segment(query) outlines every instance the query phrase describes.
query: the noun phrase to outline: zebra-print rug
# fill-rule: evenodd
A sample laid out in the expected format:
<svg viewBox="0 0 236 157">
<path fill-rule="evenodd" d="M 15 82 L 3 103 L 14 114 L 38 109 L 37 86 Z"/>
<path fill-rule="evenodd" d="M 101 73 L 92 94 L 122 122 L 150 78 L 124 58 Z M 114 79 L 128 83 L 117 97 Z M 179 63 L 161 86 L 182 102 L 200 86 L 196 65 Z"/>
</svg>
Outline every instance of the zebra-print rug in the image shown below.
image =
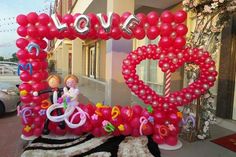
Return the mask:
<svg viewBox="0 0 236 157">
<path fill-rule="evenodd" d="M 71 139 L 51 139 L 44 137 L 40 137 L 31 142 L 25 149 L 21 157 L 80 157 L 84 156 L 91 157 L 153 157 L 151 156 L 160 157 L 160 151 L 157 144 L 153 141 L 151 136 L 134 137 L 128 136 L 127 137 L 123 136 L 105 136 L 97 138 L 89 134 L 79 137 Z"/>
</svg>

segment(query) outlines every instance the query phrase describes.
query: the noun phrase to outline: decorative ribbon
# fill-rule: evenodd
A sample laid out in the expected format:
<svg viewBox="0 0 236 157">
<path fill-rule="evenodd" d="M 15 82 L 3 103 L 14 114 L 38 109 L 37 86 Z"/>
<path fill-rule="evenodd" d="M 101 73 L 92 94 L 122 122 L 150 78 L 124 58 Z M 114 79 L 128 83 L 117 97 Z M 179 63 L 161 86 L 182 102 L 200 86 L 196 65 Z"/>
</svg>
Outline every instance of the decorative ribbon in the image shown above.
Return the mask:
<svg viewBox="0 0 236 157">
<path fill-rule="evenodd" d="M 192 115 L 190 115 L 188 116 L 187 117 L 182 119 L 182 124 L 185 125 L 187 124 L 189 120 L 194 124 L 192 124 L 194 128 L 196 124 L 195 121 L 195 117 Z"/>
<path fill-rule="evenodd" d="M 168 136 L 169 132 L 169 130 L 167 126 L 163 125 L 162 125 L 158 128 L 158 132 L 161 137 L 163 137 Z"/>
<path fill-rule="evenodd" d="M 91 117 L 92 120 L 98 120 L 98 115 L 97 114 L 93 114 Z"/>
<path fill-rule="evenodd" d="M 140 116 L 140 124 L 141 122 L 139 130 L 141 136 L 142 134 L 143 136 L 142 128 L 143 130 L 144 125 L 148 123 L 148 119 L 147 121 L 146 117 L 142 116 L 141 118 Z"/>
<path fill-rule="evenodd" d="M 111 133 L 114 132 L 115 128 L 109 121 L 105 120 L 102 122 L 102 124 L 104 129 L 107 133 Z"/>
<path fill-rule="evenodd" d="M 37 49 L 36 50 L 36 56 L 38 56 L 40 51 L 39 52 L 40 48 L 39 45 L 33 42 L 30 42 L 27 47 L 28 52 L 31 53 L 33 48 Z"/>
<path fill-rule="evenodd" d="M 153 116 L 149 116 L 148 119 L 149 122 L 153 124 L 154 124 L 154 117 Z"/>
<path fill-rule="evenodd" d="M 124 131 L 125 129 L 123 124 L 120 124 L 118 127 L 118 128 L 120 131 Z"/>
<path fill-rule="evenodd" d="M 152 106 L 148 106 L 147 109 L 147 110 L 149 113 L 153 113 L 153 109 Z"/>
<path fill-rule="evenodd" d="M 46 109 L 51 105 L 50 101 L 46 100 L 43 100 L 41 106 L 42 109 Z"/>
<path fill-rule="evenodd" d="M 24 122 L 25 123 L 27 124 L 28 123 L 27 118 L 28 117 L 32 115 L 32 109 L 31 111 L 32 107 L 26 107 L 24 108 L 23 108 L 20 112 Z"/>
<path fill-rule="evenodd" d="M 113 121 L 120 113 L 120 109 L 116 106 L 115 105 L 112 109 L 111 113 Z"/>
<path fill-rule="evenodd" d="M 30 70 L 30 74 L 31 76 L 33 71 L 32 64 L 30 63 L 25 64 L 27 65 L 19 64 L 18 65 L 18 69 L 17 72 L 19 77 L 20 73 L 21 67 L 22 69 L 23 70 L 28 70 L 29 69 Z"/>
<path fill-rule="evenodd" d="M 29 132 L 32 128 L 28 125 L 27 124 L 24 128 L 24 131 Z"/>
<path fill-rule="evenodd" d="M 42 116 L 46 114 L 46 110 L 44 109 L 42 109 L 38 112 L 40 116 Z"/>
<path fill-rule="evenodd" d="M 166 74 L 165 87 L 165 94 L 164 92 L 165 97 L 168 97 L 170 94 L 171 78 L 171 74 L 170 70 L 167 70 Z"/>
<path fill-rule="evenodd" d="M 95 112 L 98 116 L 102 116 L 102 114 L 100 110 L 102 108 L 109 108 L 109 106 L 106 106 L 100 103 L 98 103 L 96 104 L 97 110 L 96 108 Z"/>
<path fill-rule="evenodd" d="M 21 90 L 20 92 L 20 96 L 25 96 L 29 93 L 25 90 Z"/>
</svg>

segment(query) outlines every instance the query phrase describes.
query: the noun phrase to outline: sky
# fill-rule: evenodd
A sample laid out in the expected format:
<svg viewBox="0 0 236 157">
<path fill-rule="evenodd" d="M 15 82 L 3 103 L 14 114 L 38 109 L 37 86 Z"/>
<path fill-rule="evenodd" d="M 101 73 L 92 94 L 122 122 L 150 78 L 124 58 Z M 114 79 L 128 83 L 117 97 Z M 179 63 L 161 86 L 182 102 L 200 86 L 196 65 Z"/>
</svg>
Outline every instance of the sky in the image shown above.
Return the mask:
<svg viewBox="0 0 236 157">
<path fill-rule="evenodd" d="M 33 12 L 42 13 L 42 12 L 49 13 L 49 9 L 50 3 L 54 3 L 54 0 L 1 0 L 0 3 L 1 8 L 0 9 L 0 56 L 2 56 L 5 58 L 10 58 L 13 53 L 17 52 L 17 47 L 15 46 L 15 42 L 17 38 L 19 38 L 16 31 L 18 24 L 16 23 L 16 19 L 17 15 L 22 14 L 26 14 L 26 16 L 29 12 Z"/>
</svg>

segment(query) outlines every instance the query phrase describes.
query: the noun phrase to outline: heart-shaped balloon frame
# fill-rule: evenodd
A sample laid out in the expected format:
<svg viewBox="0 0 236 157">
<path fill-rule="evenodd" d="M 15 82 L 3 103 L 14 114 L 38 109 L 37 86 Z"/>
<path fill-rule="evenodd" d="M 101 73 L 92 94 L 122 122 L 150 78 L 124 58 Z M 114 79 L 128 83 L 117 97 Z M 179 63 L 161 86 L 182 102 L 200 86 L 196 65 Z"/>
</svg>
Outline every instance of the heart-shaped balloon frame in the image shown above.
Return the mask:
<svg viewBox="0 0 236 157">
<path fill-rule="evenodd" d="M 146 46 L 142 46 L 131 52 L 123 62 L 122 71 L 126 83 L 133 93 L 135 93 L 143 102 L 147 104 L 151 104 L 153 107 L 164 108 L 176 106 L 181 106 L 190 102 L 198 98 L 208 90 L 209 88 L 213 86 L 216 79 L 217 73 L 215 69 L 215 63 L 208 52 L 201 49 L 195 48 L 187 47 L 183 49 L 175 49 L 171 48 L 167 49 L 163 49 L 156 45 L 150 45 Z M 199 66 L 199 77 L 192 83 L 188 87 L 181 89 L 183 90 L 173 92 L 169 96 L 165 97 L 159 95 L 141 80 L 140 81 L 139 77 L 136 72 L 136 66 L 142 61 L 148 59 L 159 60 L 159 66 L 164 73 L 168 70 L 172 72 L 184 65 L 184 63 L 193 63 Z"/>
</svg>

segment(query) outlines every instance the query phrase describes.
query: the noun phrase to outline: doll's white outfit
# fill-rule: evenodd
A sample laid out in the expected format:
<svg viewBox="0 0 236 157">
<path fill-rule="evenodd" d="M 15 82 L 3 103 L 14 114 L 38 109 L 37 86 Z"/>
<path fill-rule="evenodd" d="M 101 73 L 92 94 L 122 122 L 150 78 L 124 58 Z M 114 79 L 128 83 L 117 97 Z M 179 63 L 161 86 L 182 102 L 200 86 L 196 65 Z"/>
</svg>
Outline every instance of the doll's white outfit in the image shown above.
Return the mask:
<svg viewBox="0 0 236 157">
<path fill-rule="evenodd" d="M 69 105 L 73 106 L 78 105 L 79 102 L 78 101 L 79 90 L 80 89 L 71 87 L 69 90 L 65 87 L 63 88 L 64 94 L 63 95 L 67 97 L 70 97 L 72 101 L 68 102 L 68 106 Z"/>
</svg>

